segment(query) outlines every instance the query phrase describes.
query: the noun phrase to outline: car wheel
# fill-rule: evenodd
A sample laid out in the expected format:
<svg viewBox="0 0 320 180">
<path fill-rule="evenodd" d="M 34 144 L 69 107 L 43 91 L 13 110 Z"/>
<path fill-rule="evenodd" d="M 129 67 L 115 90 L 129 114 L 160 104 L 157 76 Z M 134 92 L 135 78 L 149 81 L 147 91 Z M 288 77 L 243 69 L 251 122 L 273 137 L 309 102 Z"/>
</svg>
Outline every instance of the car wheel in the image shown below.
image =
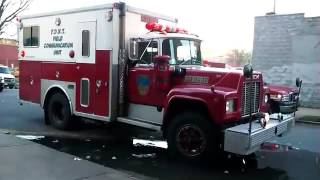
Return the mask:
<svg viewBox="0 0 320 180">
<path fill-rule="evenodd" d="M 4 91 L 3 90 L 3 87 L 0 87 L 0 92 Z"/>
<path fill-rule="evenodd" d="M 49 100 L 48 104 L 46 107 L 47 109 L 45 110 L 48 120 L 54 127 L 58 129 L 65 130 L 70 129 L 73 119 L 70 108 L 69 102 L 65 95 L 64 95 L 60 93 L 54 93 Z"/>
<path fill-rule="evenodd" d="M 168 140 L 168 151 L 172 157 L 177 157 L 188 160 L 193 160 L 197 161 L 199 160 L 203 160 L 213 153 L 216 145 L 215 141 L 216 139 L 214 135 L 213 128 L 212 124 L 207 120 L 207 118 L 200 113 L 185 112 L 180 114 L 175 117 L 168 127 L 167 142 Z"/>
<path fill-rule="evenodd" d="M 14 86 L 9 86 L 10 89 L 13 89 Z"/>
</svg>

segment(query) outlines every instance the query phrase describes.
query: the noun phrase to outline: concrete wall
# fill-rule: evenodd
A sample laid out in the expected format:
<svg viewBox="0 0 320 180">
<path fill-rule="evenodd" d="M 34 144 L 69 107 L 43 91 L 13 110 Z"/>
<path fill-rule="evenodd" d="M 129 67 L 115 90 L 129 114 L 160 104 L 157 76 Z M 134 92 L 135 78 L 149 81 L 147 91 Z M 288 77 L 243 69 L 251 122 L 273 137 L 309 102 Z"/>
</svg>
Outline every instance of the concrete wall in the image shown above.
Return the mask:
<svg viewBox="0 0 320 180">
<path fill-rule="evenodd" d="M 303 14 L 291 14 L 289 15 L 275 15 L 256 17 L 255 20 L 255 30 L 252 63 L 255 69 L 263 72 L 265 81 L 274 84 L 295 86 L 295 77 L 300 77 L 303 81 L 303 85 L 301 93 L 301 105 L 307 107 L 320 108 L 320 17 L 309 18 L 305 18 Z"/>
</svg>

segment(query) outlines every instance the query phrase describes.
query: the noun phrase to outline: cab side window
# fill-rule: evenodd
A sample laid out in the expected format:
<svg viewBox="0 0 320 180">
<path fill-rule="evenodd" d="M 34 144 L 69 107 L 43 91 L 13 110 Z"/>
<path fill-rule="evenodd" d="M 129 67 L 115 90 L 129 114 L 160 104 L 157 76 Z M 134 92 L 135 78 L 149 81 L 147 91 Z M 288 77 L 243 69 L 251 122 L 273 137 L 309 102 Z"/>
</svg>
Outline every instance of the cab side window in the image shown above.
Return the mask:
<svg viewBox="0 0 320 180">
<path fill-rule="evenodd" d="M 154 56 L 158 55 L 158 45 L 157 41 L 148 41 L 146 42 L 140 42 L 139 45 L 139 56 L 141 60 L 140 64 L 148 64 L 153 63 L 153 60 Z"/>
</svg>

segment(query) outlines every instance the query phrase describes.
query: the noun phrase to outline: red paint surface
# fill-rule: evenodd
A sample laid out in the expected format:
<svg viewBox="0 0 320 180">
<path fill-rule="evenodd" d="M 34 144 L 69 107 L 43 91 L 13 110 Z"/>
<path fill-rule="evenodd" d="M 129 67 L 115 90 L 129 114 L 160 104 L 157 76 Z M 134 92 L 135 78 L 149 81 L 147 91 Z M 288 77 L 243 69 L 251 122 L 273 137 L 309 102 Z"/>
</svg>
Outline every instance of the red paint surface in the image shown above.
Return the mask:
<svg viewBox="0 0 320 180">
<path fill-rule="evenodd" d="M 101 81 L 101 87 L 96 89 L 94 104 L 94 112 L 96 115 L 105 116 L 109 115 L 109 80 L 110 72 L 109 74 L 110 64 L 110 51 L 96 51 L 96 73 L 95 77 L 96 81 L 99 80 Z"/>
<path fill-rule="evenodd" d="M 96 51 L 96 64 L 73 63 L 47 62 L 24 60 L 20 60 L 20 99 L 37 103 L 40 103 L 40 90 L 41 86 L 40 81 L 42 79 L 72 82 L 76 82 L 76 111 L 86 113 L 98 115 L 103 116 L 109 116 L 109 77 L 110 51 L 98 50 L 100 51 Z M 90 82 L 90 92 L 89 107 L 84 107 L 80 105 L 80 82 L 81 78 L 88 78 Z M 96 80 L 103 80 L 103 85 L 97 91 L 96 84 Z M 32 86 L 30 83 L 32 78 L 34 82 Z M 60 76 L 56 76 L 58 71 Z M 107 86 L 105 86 L 105 82 L 107 82 Z"/>
<path fill-rule="evenodd" d="M 19 89 L 19 93 L 20 99 L 36 103 L 40 103 L 40 90 L 41 68 L 41 64 L 40 62 L 32 61 L 20 61 L 20 66 L 19 83 L 20 88 Z"/>
</svg>

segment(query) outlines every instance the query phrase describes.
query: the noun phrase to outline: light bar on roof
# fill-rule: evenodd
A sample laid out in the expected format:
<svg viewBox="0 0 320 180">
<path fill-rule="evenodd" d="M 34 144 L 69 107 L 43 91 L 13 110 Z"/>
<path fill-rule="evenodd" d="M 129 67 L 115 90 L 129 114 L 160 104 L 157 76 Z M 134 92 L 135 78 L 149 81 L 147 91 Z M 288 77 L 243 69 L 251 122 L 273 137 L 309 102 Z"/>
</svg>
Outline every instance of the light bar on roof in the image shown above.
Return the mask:
<svg viewBox="0 0 320 180">
<path fill-rule="evenodd" d="M 154 22 L 150 22 L 148 23 L 147 23 L 145 27 L 150 31 L 154 31 L 170 33 L 179 33 L 188 34 L 188 31 L 184 29 L 180 28 L 172 27 L 173 26 L 164 25 Z"/>
</svg>

